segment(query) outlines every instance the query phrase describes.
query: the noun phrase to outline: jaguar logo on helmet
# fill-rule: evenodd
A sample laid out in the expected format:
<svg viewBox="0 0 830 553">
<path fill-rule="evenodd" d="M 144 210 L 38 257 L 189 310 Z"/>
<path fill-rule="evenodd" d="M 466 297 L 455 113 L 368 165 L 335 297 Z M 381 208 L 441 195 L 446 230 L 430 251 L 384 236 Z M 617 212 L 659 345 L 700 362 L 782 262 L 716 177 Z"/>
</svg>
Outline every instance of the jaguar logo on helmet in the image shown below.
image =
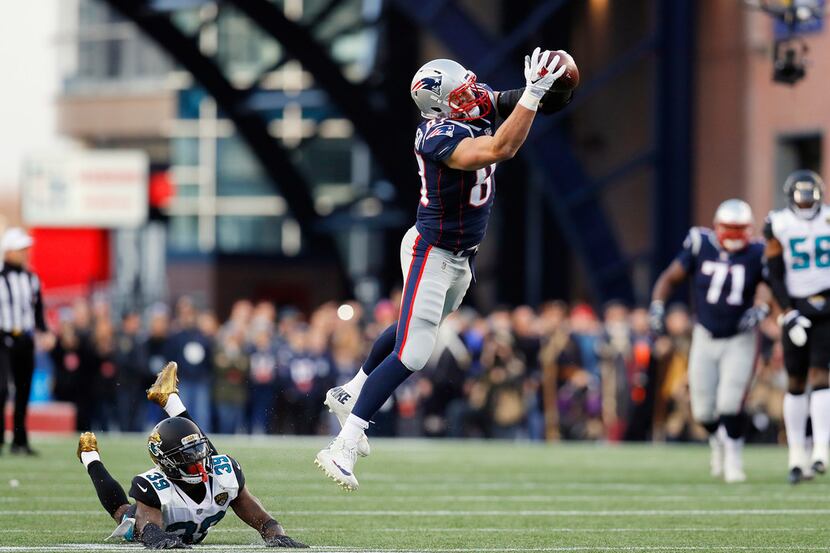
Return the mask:
<svg viewBox="0 0 830 553">
<path fill-rule="evenodd" d="M 161 438 L 158 432 L 154 432 L 149 436 L 148 441 L 148 448 L 152 456 L 159 456 L 161 453 L 160 445 L 161 443 Z"/>
<path fill-rule="evenodd" d="M 435 77 L 425 77 L 416 82 L 412 88 L 412 93 L 421 90 L 426 90 L 432 92 L 437 95 L 441 94 L 442 76 L 437 76 Z"/>
</svg>

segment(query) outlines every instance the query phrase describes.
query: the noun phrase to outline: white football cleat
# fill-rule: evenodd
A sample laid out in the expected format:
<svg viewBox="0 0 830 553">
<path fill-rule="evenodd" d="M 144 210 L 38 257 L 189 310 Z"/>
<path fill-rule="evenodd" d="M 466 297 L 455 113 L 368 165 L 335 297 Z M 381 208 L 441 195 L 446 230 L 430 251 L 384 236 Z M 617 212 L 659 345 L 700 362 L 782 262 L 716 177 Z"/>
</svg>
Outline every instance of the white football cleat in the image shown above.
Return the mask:
<svg viewBox="0 0 830 553">
<path fill-rule="evenodd" d="M 342 428 L 344 425 L 356 402 L 356 396 L 347 391 L 342 387 L 338 386 L 327 391 L 324 403 L 337 418 Z M 368 457 L 371 452 L 371 448 L 364 432 L 357 441 L 357 452 L 362 457 Z"/>
<path fill-rule="evenodd" d="M 738 483 L 746 481 L 746 476 L 743 469 L 743 449 L 744 443 L 743 439 L 734 439 L 726 437 L 724 441 L 724 479 L 726 483 Z"/>
<path fill-rule="evenodd" d="M 354 474 L 354 467 L 357 455 L 357 442 L 353 440 L 347 440 L 339 436 L 330 443 L 328 447 L 322 450 L 316 455 L 315 464 L 330 478 L 343 488 L 349 491 L 354 491 L 359 488 L 359 484 Z"/>
<path fill-rule="evenodd" d="M 711 452 L 710 457 L 710 476 L 719 478 L 723 475 L 724 467 L 724 444 L 717 432 L 709 437 L 709 443 Z"/>
</svg>

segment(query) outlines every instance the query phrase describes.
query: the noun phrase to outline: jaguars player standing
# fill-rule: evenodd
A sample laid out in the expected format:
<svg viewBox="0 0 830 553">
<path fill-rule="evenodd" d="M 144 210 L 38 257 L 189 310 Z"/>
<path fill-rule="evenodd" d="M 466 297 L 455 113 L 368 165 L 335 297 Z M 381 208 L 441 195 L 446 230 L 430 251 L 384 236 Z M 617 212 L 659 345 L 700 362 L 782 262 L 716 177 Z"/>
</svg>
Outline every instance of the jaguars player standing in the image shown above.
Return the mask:
<svg viewBox="0 0 830 553">
<path fill-rule="evenodd" d="M 763 278 L 763 243 L 750 241 L 753 218 L 750 206 L 742 200 L 730 199 L 718 206 L 714 219 L 714 230 L 698 227 L 691 228 L 679 255 L 659 277 L 654 286 L 650 310 L 652 329 L 659 334 L 663 332 L 665 304 L 676 286 L 688 278 L 692 279 L 693 302 L 697 319 L 693 332 L 688 371 L 692 415 L 709 433 L 711 450 L 711 471 L 713 476 L 722 476 L 729 484 L 746 480 L 742 458 L 744 423 L 742 414 L 743 400 L 752 378 L 757 344 L 755 326 L 769 314 L 769 308 L 763 301 L 755 305 L 756 291 Z"/>
<path fill-rule="evenodd" d="M 788 203 L 787 207 L 770 213 L 765 226 L 768 277 L 774 296 L 782 311 L 778 321 L 781 325 L 785 365 L 788 375 L 788 392 L 785 396 L 783 410 L 789 450 L 789 481 L 794 484 L 817 473 L 824 474 L 828 464 L 828 443 L 830 439 L 830 389 L 828 385 L 828 368 L 830 364 L 830 208 L 823 204 L 824 184 L 820 176 L 813 172 L 803 170 L 792 173 L 785 182 L 784 190 Z M 812 420 L 813 448 L 811 457 L 807 452 L 805 436 L 808 416 Z"/>
<path fill-rule="evenodd" d="M 359 488 L 353 471 L 357 455 L 367 455 L 369 451 L 364 432 L 371 418 L 404 380 L 424 367 L 433 350 L 440 323 L 459 306 L 473 278 L 472 260 L 485 233 L 495 194 L 495 163 L 512 158 L 525 141 L 540 105 L 552 86 L 568 70 L 568 63 L 558 54 L 537 48 L 525 60 L 526 87 L 520 91 L 494 92 L 488 86 L 476 83 L 476 75 L 453 60 L 439 59 L 428 62 L 417 71 L 412 81 L 410 92 L 424 119 L 415 131 L 414 154 L 420 180 L 421 196 L 415 225 L 404 236 L 401 247 L 401 267 L 404 278 L 404 291 L 398 321 L 376 340 L 369 358 L 353 381 L 328 393 L 326 403 L 344 425 L 338 437 L 316 455 L 315 463 L 331 478 L 349 491 Z M 555 109 L 566 105 L 571 95 L 569 89 L 563 98 L 546 106 Z M 498 116 L 505 118 L 497 128 Z"/>
<path fill-rule="evenodd" d="M 282 526 L 265 511 L 258 499 L 250 493 L 240 466 L 232 457 L 219 454 L 208 439 L 190 418 L 177 393 L 176 363 L 169 363 L 159 375 L 157 381 L 148 391 L 148 398 L 161 406 L 170 417 L 157 424 L 148 438 L 148 450 L 155 467 L 133 478 L 129 494 L 135 501 L 131 506 L 123 489 L 111 476 L 102 463 L 96 437 L 90 431 L 81 435 L 77 455 L 86 468 L 103 507 L 119 524 L 111 537 L 122 537 L 129 541 L 139 541 L 151 549 L 182 549 L 201 542 L 212 527 L 223 519 L 229 507 L 244 522 L 259 532 L 268 547 L 303 548 L 307 546 L 286 536 Z"/>
</svg>

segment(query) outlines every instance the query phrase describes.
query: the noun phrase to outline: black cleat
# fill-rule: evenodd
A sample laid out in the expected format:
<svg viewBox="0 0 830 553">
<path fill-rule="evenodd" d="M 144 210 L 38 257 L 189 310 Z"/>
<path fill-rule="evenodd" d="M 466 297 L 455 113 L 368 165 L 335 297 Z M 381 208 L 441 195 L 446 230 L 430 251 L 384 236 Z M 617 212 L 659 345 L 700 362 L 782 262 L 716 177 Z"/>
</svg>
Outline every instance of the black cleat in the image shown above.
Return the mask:
<svg viewBox="0 0 830 553">
<path fill-rule="evenodd" d="M 13 455 L 38 456 L 38 451 L 34 450 L 27 444 L 13 444 L 10 449 L 10 453 Z"/>
<path fill-rule="evenodd" d="M 823 461 L 817 460 L 812 465 L 812 470 L 814 474 L 822 475 L 825 474 L 826 470 L 827 470 L 825 465 Z"/>
<path fill-rule="evenodd" d="M 788 477 L 788 481 L 791 485 L 795 485 L 801 482 L 804 478 L 803 472 L 800 467 L 793 467 L 789 472 Z"/>
</svg>

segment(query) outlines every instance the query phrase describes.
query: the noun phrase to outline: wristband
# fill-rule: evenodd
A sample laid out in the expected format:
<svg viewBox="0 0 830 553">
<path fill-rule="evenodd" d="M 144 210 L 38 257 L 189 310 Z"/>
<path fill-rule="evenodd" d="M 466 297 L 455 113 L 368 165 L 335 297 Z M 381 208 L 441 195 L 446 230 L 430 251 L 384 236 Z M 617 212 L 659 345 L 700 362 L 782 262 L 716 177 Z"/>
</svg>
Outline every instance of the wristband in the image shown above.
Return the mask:
<svg viewBox="0 0 830 553">
<path fill-rule="evenodd" d="M 544 96 L 544 92 L 539 96 L 535 95 L 538 93 L 531 87 L 527 87 L 522 94 L 518 101 L 518 104 L 532 111 L 536 112 L 539 106 L 540 101 L 542 96 Z"/>
<path fill-rule="evenodd" d="M 271 518 L 262 525 L 260 532 L 261 535 L 265 535 L 266 532 L 272 528 L 279 526 L 279 524 L 275 519 Z"/>
</svg>

